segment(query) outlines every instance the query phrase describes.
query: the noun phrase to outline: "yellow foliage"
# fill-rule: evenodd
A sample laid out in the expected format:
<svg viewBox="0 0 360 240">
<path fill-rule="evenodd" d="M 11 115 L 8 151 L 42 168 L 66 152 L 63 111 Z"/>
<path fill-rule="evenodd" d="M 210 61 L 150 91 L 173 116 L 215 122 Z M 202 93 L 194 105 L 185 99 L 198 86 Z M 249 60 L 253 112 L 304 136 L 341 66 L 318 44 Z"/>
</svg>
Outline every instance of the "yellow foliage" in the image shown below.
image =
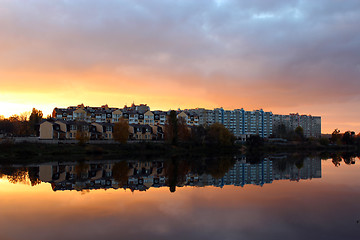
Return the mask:
<svg viewBox="0 0 360 240">
<path fill-rule="evenodd" d="M 114 124 L 113 137 L 115 141 L 117 141 L 121 143 L 126 143 L 128 139 L 129 135 L 129 125 L 127 121 L 123 118 L 119 119 L 119 122 Z"/>
</svg>

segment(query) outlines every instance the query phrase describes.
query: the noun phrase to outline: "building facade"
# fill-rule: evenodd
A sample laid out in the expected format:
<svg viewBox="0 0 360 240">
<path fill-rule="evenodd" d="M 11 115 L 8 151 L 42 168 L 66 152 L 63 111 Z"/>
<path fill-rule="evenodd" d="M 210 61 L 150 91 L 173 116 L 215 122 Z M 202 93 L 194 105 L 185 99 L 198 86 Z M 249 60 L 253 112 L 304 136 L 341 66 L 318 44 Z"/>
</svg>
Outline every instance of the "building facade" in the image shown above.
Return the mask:
<svg viewBox="0 0 360 240">
<path fill-rule="evenodd" d="M 297 127 L 301 126 L 304 132 L 304 136 L 308 138 L 311 137 L 320 138 L 321 136 L 321 117 L 319 116 L 304 115 L 300 115 L 297 113 L 295 114 L 283 115 L 275 114 L 273 117 L 273 125 L 274 135 L 278 135 L 281 128 L 282 127 L 283 127 L 288 131 L 294 131 Z"/>
<path fill-rule="evenodd" d="M 201 108 L 179 110 L 176 112 L 178 118 L 183 118 L 188 126 L 209 126 L 215 123 L 221 123 L 240 140 L 245 141 L 250 135 L 258 135 L 263 138 L 267 138 L 277 134 L 280 125 L 284 125 L 287 130 L 294 130 L 299 126 L 303 127 L 305 137 L 321 137 L 321 117 L 316 117 L 309 115 L 302 115 L 296 114 L 282 115 L 274 114 L 271 112 L 267 112 L 261 109 L 259 110 L 247 111 L 242 108 L 238 109 L 228 110 L 221 108 L 216 108 L 212 110 Z M 54 108 L 52 116 L 55 119 L 69 122 L 72 121 L 81 121 L 89 123 L 109 123 L 113 124 L 118 122 L 122 118 L 132 125 L 164 126 L 167 122 L 167 117 L 171 111 L 151 111 L 149 106 L 145 104 L 126 106 L 123 108 L 110 108 L 107 104 L 100 107 L 92 107 L 81 105 L 75 106 L 71 106 L 67 108 Z M 109 139 L 107 136 L 105 139 Z"/>
</svg>

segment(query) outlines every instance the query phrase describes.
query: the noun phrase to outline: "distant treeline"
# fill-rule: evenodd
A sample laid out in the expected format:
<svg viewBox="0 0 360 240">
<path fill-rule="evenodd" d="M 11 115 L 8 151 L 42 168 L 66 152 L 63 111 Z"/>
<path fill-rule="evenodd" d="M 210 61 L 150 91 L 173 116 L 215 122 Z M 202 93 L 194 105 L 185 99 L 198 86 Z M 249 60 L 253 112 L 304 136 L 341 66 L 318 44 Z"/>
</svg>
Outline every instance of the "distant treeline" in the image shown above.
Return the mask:
<svg viewBox="0 0 360 240">
<path fill-rule="evenodd" d="M 343 133 L 339 132 L 341 131 L 337 129 L 335 129 L 331 135 L 330 137 L 322 137 L 318 139 L 322 146 L 323 145 L 327 145 L 331 144 L 340 145 L 360 145 L 360 133 L 356 135 L 357 134 L 353 131 L 347 131 Z M 312 141 L 316 140 L 312 138 L 306 138 L 304 135 L 304 131 L 302 127 L 300 126 L 298 127 L 294 130 L 288 130 L 284 124 L 278 126 L 276 130 L 276 134 L 271 137 L 285 139 L 289 141 Z"/>
<path fill-rule="evenodd" d="M 42 120 L 43 116 L 43 112 L 34 108 L 30 114 L 25 113 L 18 115 L 14 115 L 8 118 L 6 118 L 2 116 L 0 116 L 0 134 L 3 134 L 7 136 L 29 136 L 33 135 L 38 136 L 39 130 L 39 125 Z"/>
</svg>

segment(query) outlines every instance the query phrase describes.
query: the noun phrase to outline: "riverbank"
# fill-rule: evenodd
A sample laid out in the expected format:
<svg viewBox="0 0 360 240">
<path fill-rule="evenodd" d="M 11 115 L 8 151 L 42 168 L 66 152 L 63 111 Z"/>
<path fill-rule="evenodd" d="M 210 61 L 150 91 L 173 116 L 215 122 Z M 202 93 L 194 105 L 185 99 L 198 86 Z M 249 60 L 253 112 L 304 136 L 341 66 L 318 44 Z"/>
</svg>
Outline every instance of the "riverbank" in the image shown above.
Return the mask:
<svg viewBox="0 0 360 240">
<path fill-rule="evenodd" d="M 79 157 L 88 158 L 100 158 L 104 157 L 108 158 L 115 157 L 118 159 L 124 158 L 125 159 L 166 157 L 170 157 L 175 155 L 180 156 L 196 156 L 226 154 L 234 154 L 239 150 L 238 146 L 223 147 L 217 146 L 196 146 L 192 144 L 184 143 L 180 143 L 176 146 L 173 146 L 164 142 L 159 143 L 149 142 L 135 142 L 123 144 L 116 143 L 112 144 L 104 143 L 106 144 L 53 144 L 31 143 L 27 142 L 14 144 L 10 142 L 0 144 L 0 162 L 14 162 L 12 161 L 23 162 L 38 161 L 38 159 L 50 159 L 54 161 L 60 161 L 63 159 L 67 161 L 73 159 L 79 159 Z"/>
<path fill-rule="evenodd" d="M 312 142 L 291 142 L 278 144 L 266 142 L 260 145 L 251 146 L 244 144 L 236 144 L 228 147 L 213 145 L 198 145 L 191 143 L 180 143 L 176 146 L 163 142 L 132 142 L 124 144 L 115 143 L 109 144 L 108 142 L 92 144 L 89 143 L 81 145 L 77 143 L 69 143 L 65 144 L 61 143 L 55 144 L 36 143 L 26 142 L 16 143 L 9 141 L 0 143 L 0 162 L 5 163 L 20 162 L 24 163 L 28 162 L 51 161 L 76 161 L 79 159 L 109 159 L 113 158 L 120 159 L 136 159 L 165 158 L 174 156 L 189 157 L 220 155 L 231 155 L 244 154 L 252 156 L 262 156 L 270 154 L 285 153 L 293 154 L 294 153 L 302 153 L 306 154 L 314 152 L 321 153 L 325 155 L 329 155 L 334 152 L 360 152 L 358 146 L 352 145 L 322 145 Z"/>
<path fill-rule="evenodd" d="M 281 143 L 273 143 L 265 142 L 262 146 L 258 147 L 254 146 L 258 151 L 271 152 L 290 152 L 323 151 L 358 151 L 360 150 L 359 146 L 355 145 L 339 145 L 335 144 L 321 145 L 319 142 L 315 141 L 298 142 L 294 141 L 295 142 Z M 252 147 L 247 147 L 248 150 Z"/>
</svg>

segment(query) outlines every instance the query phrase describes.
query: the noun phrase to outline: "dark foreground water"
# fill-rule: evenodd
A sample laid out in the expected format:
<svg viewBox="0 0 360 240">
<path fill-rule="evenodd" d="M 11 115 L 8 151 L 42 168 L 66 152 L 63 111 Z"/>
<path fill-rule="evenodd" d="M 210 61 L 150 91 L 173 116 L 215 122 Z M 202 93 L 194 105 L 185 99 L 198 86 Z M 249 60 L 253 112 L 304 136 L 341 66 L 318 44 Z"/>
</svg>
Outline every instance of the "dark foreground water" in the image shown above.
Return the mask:
<svg viewBox="0 0 360 240">
<path fill-rule="evenodd" d="M 295 159 L 278 156 L 254 161 L 243 158 L 231 158 L 192 160 L 185 161 L 179 159 L 140 161 L 83 161 L 75 163 L 56 163 L 34 164 L 26 166 L 1 166 L 0 193 L 0 240 L 31 239 L 178 239 L 360 239 L 360 173 L 358 158 L 345 162 L 340 159 L 321 160 L 317 157 L 308 157 Z"/>
</svg>

